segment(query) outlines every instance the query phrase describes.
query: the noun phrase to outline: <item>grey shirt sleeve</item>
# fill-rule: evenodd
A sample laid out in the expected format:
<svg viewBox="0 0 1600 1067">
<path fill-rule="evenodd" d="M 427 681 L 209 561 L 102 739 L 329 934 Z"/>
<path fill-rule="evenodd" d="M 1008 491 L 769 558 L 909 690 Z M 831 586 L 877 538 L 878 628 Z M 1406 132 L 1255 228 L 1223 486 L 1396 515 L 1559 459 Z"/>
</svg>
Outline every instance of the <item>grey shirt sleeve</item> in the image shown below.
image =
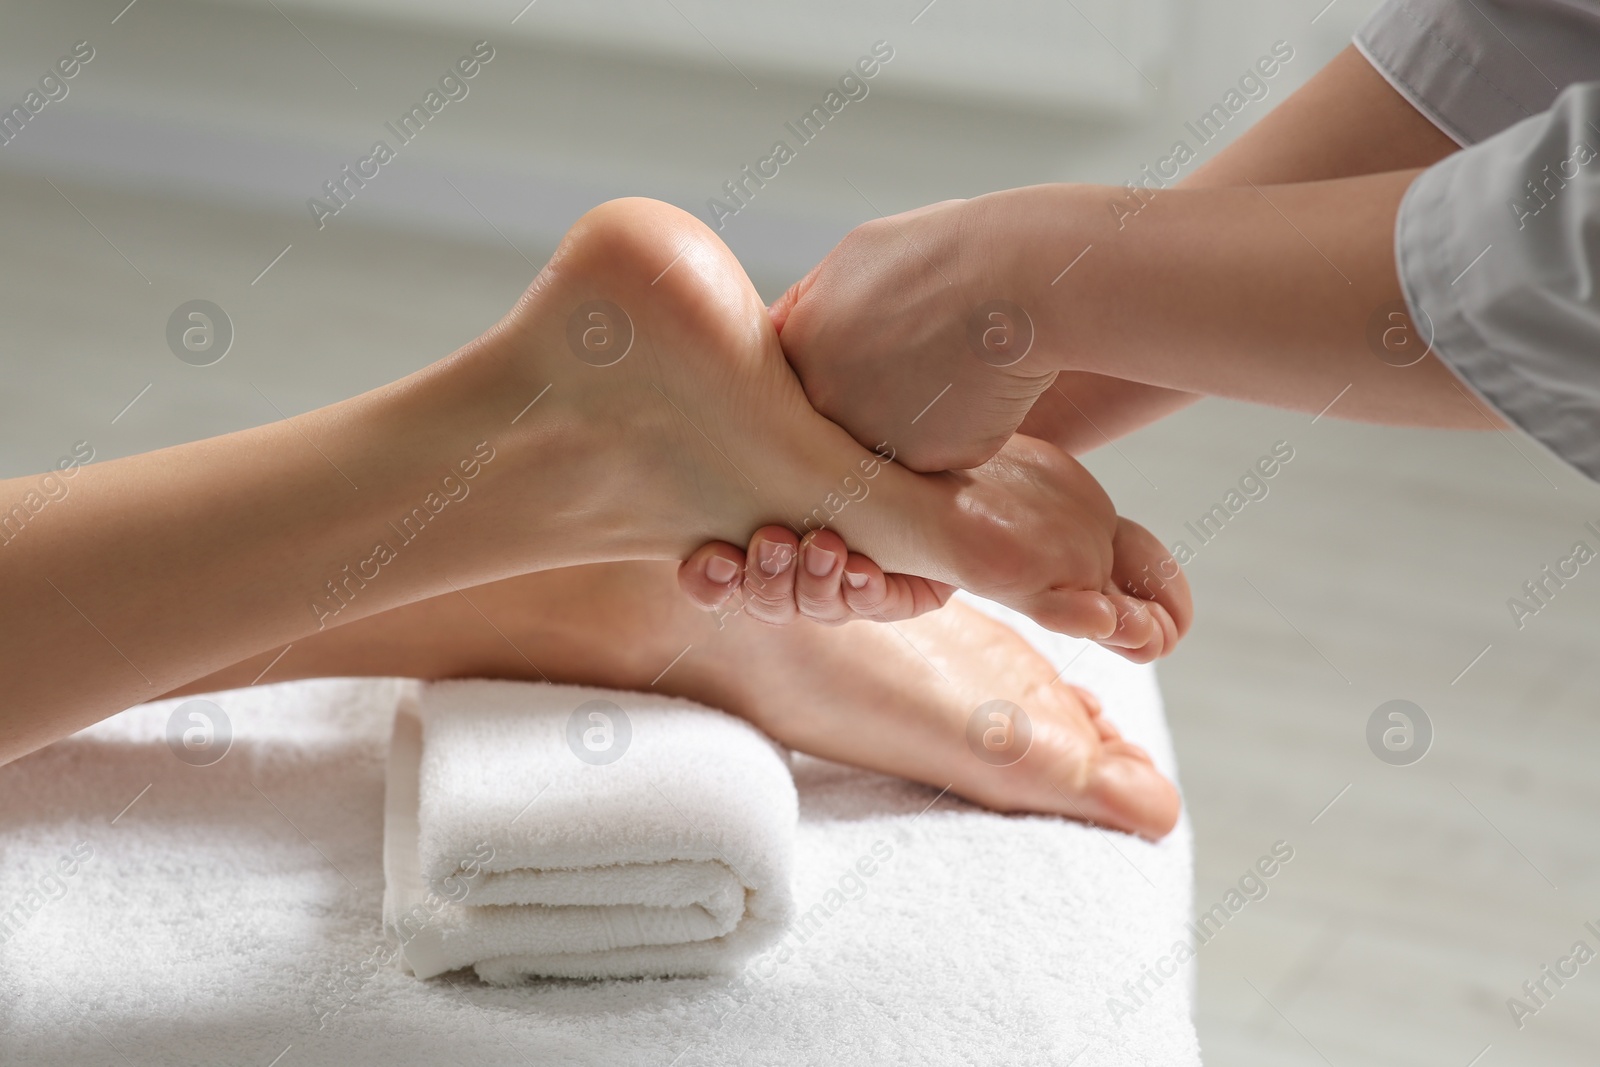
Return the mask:
<svg viewBox="0 0 1600 1067">
<path fill-rule="evenodd" d="M 1404 196 L 1395 230 L 1397 265 L 1411 317 L 1438 357 L 1497 411 L 1591 478 L 1600 481 L 1600 196 L 1600 81 L 1568 87 L 1549 109 L 1444 160 L 1423 173 Z"/>
<path fill-rule="evenodd" d="M 1562 89 L 1577 82 L 1600 80 L 1600 0 L 1388 0 L 1357 31 L 1353 43 L 1383 76 L 1418 109 L 1461 145 L 1475 144 L 1524 119 L 1548 109 Z"/>
<path fill-rule="evenodd" d="M 1427 170 L 1406 193 L 1396 225 L 1396 262 L 1411 317 L 1438 357 L 1489 405 L 1594 480 L 1600 477 L 1600 204 L 1600 0 L 1388 0 L 1357 32 L 1354 44 L 1392 86 L 1465 149 Z"/>
</svg>

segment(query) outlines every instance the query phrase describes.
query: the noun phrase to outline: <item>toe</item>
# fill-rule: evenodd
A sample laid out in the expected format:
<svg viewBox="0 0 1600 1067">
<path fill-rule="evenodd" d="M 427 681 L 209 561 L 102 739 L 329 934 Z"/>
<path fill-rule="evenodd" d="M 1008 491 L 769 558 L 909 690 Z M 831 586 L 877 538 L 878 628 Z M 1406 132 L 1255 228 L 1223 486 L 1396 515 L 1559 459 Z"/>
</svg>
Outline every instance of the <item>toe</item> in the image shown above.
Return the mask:
<svg viewBox="0 0 1600 1067">
<path fill-rule="evenodd" d="M 1192 595 L 1182 568 L 1155 536 L 1142 526 L 1119 516 L 1113 540 L 1114 563 L 1112 577 L 1114 583 L 1129 594 L 1149 602 L 1166 616 L 1162 629 L 1170 629 L 1171 640 L 1164 642 L 1169 651 L 1187 631 L 1193 620 Z"/>
<path fill-rule="evenodd" d="M 1175 787 L 1154 766 L 1145 752 L 1123 742 L 1107 745 L 1093 766 L 1081 803 L 1092 821 L 1152 839 L 1159 839 L 1171 831 L 1176 824 L 1182 804 Z"/>
<path fill-rule="evenodd" d="M 1099 711 L 1098 702 L 1077 686 L 1052 687 L 1035 699 L 1028 711 L 1033 716 L 1032 743 L 1026 757 L 1015 767 L 1020 773 L 1007 787 L 1014 794 L 1012 807 L 1031 807 L 1152 839 L 1163 837 L 1175 825 L 1181 804 L 1176 788 L 1162 775 L 1144 749 L 1122 738 L 1119 731 Z M 1020 801 L 1029 795 L 1039 798 L 1032 804 Z"/>
<path fill-rule="evenodd" d="M 774 624 L 788 623 L 798 617 L 795 602 L 795 574 L 798 551 L 798 540 L 792 531 L 780 526 L 766 526 L 757 531 L 749 545 L 744 578 L 744 608 L 747 614 L 759 621 Z"/>
<path fill-rule="evenodd" d="M 1116 627 L 1112 634 L 1101 641 L 1103 645 L 1139 663 L 1158 657 L 1161 651 L 1162 630 L 1153 613 L 1149 602 L 1119 593 L 1111 593 L 1106 596 L 1116 613 Z"/>
<path fill-rule="evenodd" d="M 1117 628 L 1117 608 L 1104 593 L 1084 590 L 1050 589 L 1029 599 L 1022 610 L 1040 624 L 1053 631 L 1074 637 L 1103 641 L 1115 633 Z"/>
<path fill-rule="evenodd" d="M 1115 740 L 1101 743 L 1084 765 L 1085 753 L 1080 752 L 1059 765 L 1048 786 L 1055 799 L 1050 809 L 1080 821 L 1153 839 L 1164 837 L 1175 825 L 1182 805 L 1176 789 L 1142 749 L 1125 741 Z"/>
<path fill-rule="evenodd" d="M 1180 639 L 1179 625 L 1164 605 L 1156 602 L 1113 596 L 1112 601 L 1119 603 L 1119 623 L 1117 633 L 1102 643 L 1110 650 L 1133 662 L 1142 664 L 1152 662 L 1172 652 Z"/>
<path fill-rule="evenodd" d="M 1090 717 L 1098 719 L 1103 713 L 1103 706 L 1097 695 L 1088 689 L 1073 683 L 1064 683 L 1067 687 L 1079 700 Z"/>
</svg>

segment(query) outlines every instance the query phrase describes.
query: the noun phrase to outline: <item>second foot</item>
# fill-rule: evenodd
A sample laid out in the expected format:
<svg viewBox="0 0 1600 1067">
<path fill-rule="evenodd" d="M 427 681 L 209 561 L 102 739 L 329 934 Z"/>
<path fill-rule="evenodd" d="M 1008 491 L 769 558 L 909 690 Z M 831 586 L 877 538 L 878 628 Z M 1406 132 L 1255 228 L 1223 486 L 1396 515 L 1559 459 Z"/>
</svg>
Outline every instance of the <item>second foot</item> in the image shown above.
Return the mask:
<svg viewBox="0 0 1600 1067">
<path fill-rule="evenodd" d="M 778 629 L 739 619 L 728 625 L 721 647 L 707 645 L 706 658 L 718 657 L 727 667 L 710 666 L 730 692 L 724 697 L 779 741 L 805 753 L 925 783 L 997 811 L 1057 814 L 1156 839 L 1173 829 L 1181 807 L 1179 795 L 1142 748 L 1123 738 L 1091 692 L 1056 680 L 1056 668 L 1014 630 L 963 603 L 957 602 L 894 626 L 861 621 L 832 628 L 805 622 Z M 1026 736 L 1020 736 L 1013 711 L 1020 708 L 1027 718 Z"/>
</svg>

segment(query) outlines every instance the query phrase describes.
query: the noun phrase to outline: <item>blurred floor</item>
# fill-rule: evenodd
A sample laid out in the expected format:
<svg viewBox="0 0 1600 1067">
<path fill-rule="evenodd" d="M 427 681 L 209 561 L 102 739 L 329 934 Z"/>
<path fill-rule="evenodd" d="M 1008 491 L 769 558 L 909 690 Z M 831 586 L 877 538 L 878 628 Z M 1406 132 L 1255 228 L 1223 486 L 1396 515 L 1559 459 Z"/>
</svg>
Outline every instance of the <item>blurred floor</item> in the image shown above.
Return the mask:
<svg viewBox="0 0 1600 1067">
<path fill-rule="evenodd" d="M 1600 798 L 1592 763 L 1600 748 L 1595 695 L 1600 678 L 1600 569 L 1586 568 L 1519 631 L 1506 602 L 1582 539 L 1599 548 L 1600 493 L 1516 435 L 1394 431 L 1269 411 L 1210 401 L 1089 458 L 1120 506 L 1168 542 L 1189 541 L 1201 624 L 1161 671 L 1198 838 L 1198 906 L 1206 910 L 1281 839 L 1295 857 L 1200 953 L 1199 1032 L 1210 1062 L 1236 1065 L 1457 1064 L 1592 1064 L 1600 1025 L 1600 967 L 1586 967 L 1518 1030 L 1505 1003 L 1581 938 L 1600 948 L 1582 923 L 1600 919 L 1600 882 L 1592 823 Z M 519 228 L 490 203 L 483 218 L 456 205 L 461 224 L 391 229 L 396 213 L 346 217 L 305 241 L 305 218 L 196 195 L 173 176 L 108 184 L 86 156 L 78 172 L 48 154 L 0 169 L 0 476 L 41 470 L 86 439 L 103 459 L 252 425 L 346 397 L 416 369 L 476 335 L 506 310 L 550 250 L 548 232 L 584 200 L 623 190 L 569 183 L 541 203 L 549 218 Z M 813 168 L 837 182 L 839 160 L 861 158 L 876 205 L 887 212 L 1012 176 L 1122 178 L 1165 139 L 1165 128 L 1275 32 L 1270 23 L 1243 43 L 1230 40 L 1257 5 L 1211 0 L 1185 40 L 1197 50 L 1216 44 L 1227 58 L 1183 60 L 1180 102 L 1130 134 L 1035 116 L 990 131 L 993 149 L 1033 142 L 1034 155 L 997 168 L 974 156 L 941 185 L 934 137 L 901 155 L 866 143 L 885 130 L 921 126 L 939 111 L 890 98 Z M 771 201 L 785 228 L 733 234 L 768 297 L 792 279 L 784 267 L 873 213 L 797 174 Z M 231 353 L 213 367 L 188 367 L 166 350 L 165 319 L 178 304 L 200 296 L 224 306 L 238 331 Z M 1428 756 L 1412 766 L 1386 766 L 1364 737 L 1373 709 L 1396 697 L 1421 705 L 1437 733 Z M 1204 547 L 1186 530 L 1281 440 L 1295 457 Z M 1305 74 L 1337 47 L 1340 6 L 1312 34 Z M 957 112 L 949 129 L 980 131 L 996 124 L 982 112 Z M 440 51 L 399 51 L 429 73 Z M 1044 135 L 1083 145 L 1082 153 L 1038 146 Z M 781 234 L 795 234 L 801 251 L 769 252 Z M 449 173 L 450 152 L 413 161 Z M 338 28 L 311 27 L 327 47 Z"/>
</svg>

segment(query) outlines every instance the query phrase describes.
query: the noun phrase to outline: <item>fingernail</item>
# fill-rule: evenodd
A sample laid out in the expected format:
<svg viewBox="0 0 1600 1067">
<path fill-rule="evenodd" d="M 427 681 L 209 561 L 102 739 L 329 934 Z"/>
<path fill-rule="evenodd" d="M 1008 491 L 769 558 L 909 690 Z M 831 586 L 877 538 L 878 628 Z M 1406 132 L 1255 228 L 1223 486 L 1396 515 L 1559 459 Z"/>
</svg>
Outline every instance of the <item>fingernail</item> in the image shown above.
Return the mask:
<svg viewBox="0 0 1600 1067">
<path fill-rule="evenodd" d="M 732 581 L 738 572 L 738 566 L 733 561 L 721 556 L 713 556 L 706 562 L 705 571 L 708 578 L 716 584 L 726 584 Z"/>
<path fill-rule="evenodd" d="M 822 549 L 813 543 L 807 545 L 804 550 L 804 559 L 807 571 L 815 577 L 824 577 L 829 574 L 837 559 L 837 554 L 831 551 Z"/>
<path fill-rule="evenodd" d="M 1109 641 L 1118 631 L 1120 620 L 1113 610 L 1112 618 L 1103 626 L 1101 630 L 1094 635 L 1092 639 L 1098 641 Z"/>
<path fill-rule="evenodd" d="M 761 570 L 769 577 L 775 577 L 788 566 L 791 556 L 791 551 L 788 546 L 773 542 L 763 542 L 758 549 L 758 560 Z"/>
<path fill-rule="evenodd" d="M 844 572 L 844 578 L 852 588 L 859 589 L 864 587 L 868 583 L 869 579 L 867 575 L 856 572 L 847 571 Z"/>
</svg>

